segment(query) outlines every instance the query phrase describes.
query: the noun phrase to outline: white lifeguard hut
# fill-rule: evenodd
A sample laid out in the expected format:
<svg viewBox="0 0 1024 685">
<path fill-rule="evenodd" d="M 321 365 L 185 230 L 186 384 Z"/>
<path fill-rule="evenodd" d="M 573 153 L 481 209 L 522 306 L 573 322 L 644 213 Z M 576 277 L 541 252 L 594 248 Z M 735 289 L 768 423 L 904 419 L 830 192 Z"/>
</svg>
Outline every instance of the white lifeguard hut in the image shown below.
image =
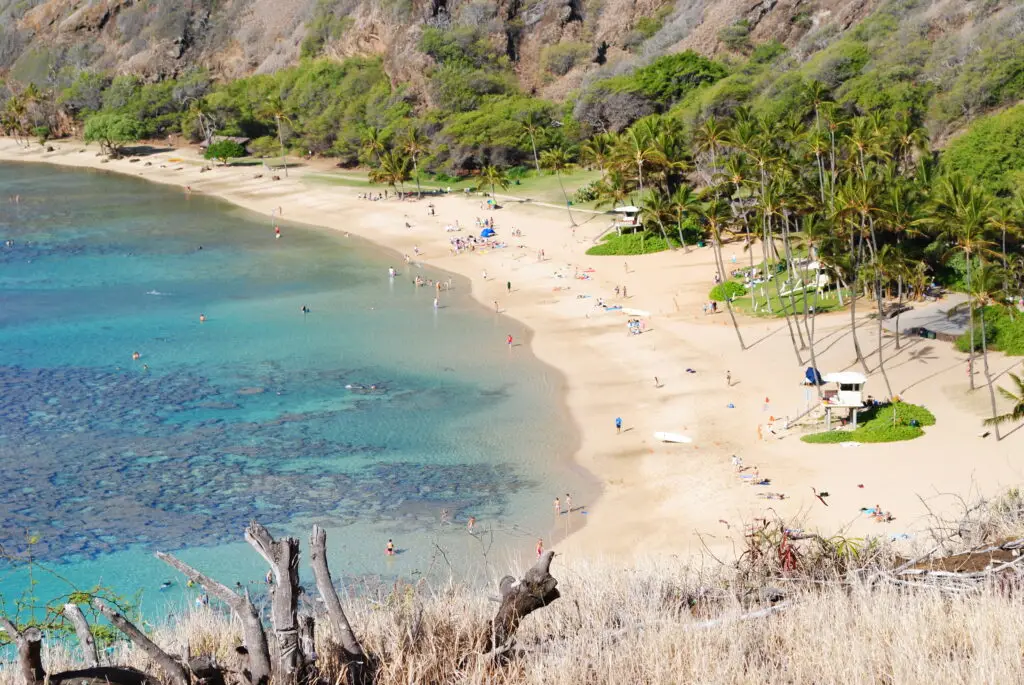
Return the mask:
<svg viewBox="0 0 1024 685">
<path fill-rule="evenodd" d="M 617 232 L 621 235 L 623 229 L 627 229 L 632 230 L 640 226 L 640 208 L 633 206 L 623 206 L 614 208 L 615 218 L 613 221 L 613 225 Z"/>
<path fill-rule="evenodd" d="M 823 388 L 823 402 L 826 412 L 826 430 L 830 430 L 832 413 L 834 409 L 850 410 L 852 426 L 857 426 L 857 412 L 864 408 L 863 390 L 867 378 L 861 373 L 849 371 L 825 374 L 821 378 L 823 384 L 830 387 Z"/>
</svg>

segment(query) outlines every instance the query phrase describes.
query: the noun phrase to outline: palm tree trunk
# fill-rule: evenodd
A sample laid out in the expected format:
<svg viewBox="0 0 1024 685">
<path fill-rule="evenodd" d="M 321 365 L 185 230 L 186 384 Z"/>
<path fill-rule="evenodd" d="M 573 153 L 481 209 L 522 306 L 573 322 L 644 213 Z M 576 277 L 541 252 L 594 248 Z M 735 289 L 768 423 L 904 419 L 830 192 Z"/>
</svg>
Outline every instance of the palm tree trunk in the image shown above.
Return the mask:
<svg viewBox="0 0 1024 685">
<path fill-rule="evenodd" d="M 560 177 L 560 173 L 556 168 L 555 173 L 558 181 L 566 203 L 567 212 L 570 219 L 570 224 L 574 227 L 577 225 L 572 214 L 568 196 L 565 189 Z"/>
<path fill-rule="evenodd" d="M 899 322 L 904 297 L 903 284 L 903 275 L 899 274 L 897 283 L 898 301 L 895 319 L 895 349 L 900 351 L 901 347 L 900 331 Z"/>
<path fill-rule="evenodd" d="M 731 305 L 731 300 L 723 287 L 723 293 L 725 296 L 725 304 L 738 339 L 742 352 L 747 349 L 737 322 L 734 311 Z M 720 240 L 720 232 L 715 226 L 713 235 L 714 243 L 714 252 L 720 273 L 723 274 L 721 283 L 725 283 L 725 276 L 724 261 L 722 254 Z"/>
<path fill-rule="evenodd" d="M 856 302 L 858 295 L 856 288 L 858 279 L 859 262 L 857 251 L 855 234 L 851 227 L 850 245 L 851 251 L 851 268 L 853 280 L 850 297 L 851 331 L 852 340 L 857 360 L 861 365 L 866 376 L 870 374 L 864 357 L 862 353 L 857 335 L 856 306 Z"/>
<path fill-rule="evenodd" d="M 535 166 L 538 176 L 540 175 L 541 171 L 534 133 L 531 130 L 530 135 L 531 142 L 533 154 L 535 161 Z"/>
<path fill-rule="evenodd" d="M 989 367 L 987 352 L 987 335 L 985 329 L 985 309 L 983 305 L 979 310 L 981 322 L 982 348 L 983 356 L 983 367 L 989 391 L 992 416 L 994 419 L 998 414 L 994 386 Z M 1001 440 L 998 424 L 994 424 L 995 435 L 997 440 Z"/>
<path fill-rule="evenodd" d="M 967 259 L 966 266 L 969 319 L 969 333 L 970 345 L 968 363 L 968 370 L 971 390 L 975 390 L 974 373 L 975 345 L 974 314 L 974 310 L 971 271 L 971 256 L 970 252 L 966 252 Z"/>
<path fill-rule="evenodd" d="M 784 250 L 788 262 L 793 271 L 794 282 L 796 279 L 796 275 L 792 253 L 789 242 L 788 216 L 783 215 L 783 229 L 782 233 Z M 807 346 L 804 340 L 802 331 L 798 320 L 795 326 L 800 343 L 800 350 L 806 349 Z M 789 291 L 789 297 L 794 319 L 797 317 L 793 288 L 791 287 Z M 803 284 L 802 277 L 799 281 Z"/>
<path fill-rule="evenodd" d="M 422 192 L 421 187 L 420 176 L 418 170 L 418 166 L 417 157 L 413 154 L 412 159 L 414 167 L 414 171 L 416 175 L 417 193 L 418 200 L 422 198 Z"/>
</svg>

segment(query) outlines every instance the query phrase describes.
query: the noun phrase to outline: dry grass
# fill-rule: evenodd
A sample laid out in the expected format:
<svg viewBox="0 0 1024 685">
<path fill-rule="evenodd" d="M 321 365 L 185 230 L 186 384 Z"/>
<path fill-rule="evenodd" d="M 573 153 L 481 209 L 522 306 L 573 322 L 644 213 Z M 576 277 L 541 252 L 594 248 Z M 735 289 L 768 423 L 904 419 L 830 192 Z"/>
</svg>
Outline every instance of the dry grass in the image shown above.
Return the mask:
<svg viewBox="0 0 1024 685">
<path fill-rule="evenodd" d="M 915 683 L 1020 682 L 1024 627 L 1021 574 L 1015 567 L 997 576 L 950 588 L 915 575 L 910 582 L 897 580 L 891 571 L 907 564 L 885 543 L 807 536 L 795 542 L 778 521 L 760 524 L 736 564 L 707 567 L 674 558 L 642 559 L 628 566 L 600 564 L 553 565 L 563 598 L 527 618 L 519 633 L 520 656 L 503 668 L 474 655 L 472 645 L 496 607 L 486 591 L 452 583 L 443 588 L 402 584 L 370 590 L 346 602 L 350 617 L 365 647 L 380 661 L 379 684 L 448 683 L 575 685 L 582 683 Z M 965 508 L 960 520 L 937 523 L 929 549 L 944 545 L 950 552 L 1024 535 L 1022 499 L 1014 492 L 998 501 Z M 240 629 L 227 613 L 197 608 L 156 631 L 156 642 L 180 654 L 187 638 L 190 654 L 214 653 L 222 663 L 231 664 L 240 641 Z M 327 621 L 318 626 L 318 666 L 327 683 L 340 683 L 343 668 L 326 642 Z M 75 665 L 74 643 L 47 643 L 44 659 L 51 671 Z M 108 656 L 111 662 L 154 671 L 138 651 L 125 646 Z M 16 682 L 13 669 L 0 669 L 0 685 Z M 771 615 L 743 616 L 773 606 Z"/>
</svg>

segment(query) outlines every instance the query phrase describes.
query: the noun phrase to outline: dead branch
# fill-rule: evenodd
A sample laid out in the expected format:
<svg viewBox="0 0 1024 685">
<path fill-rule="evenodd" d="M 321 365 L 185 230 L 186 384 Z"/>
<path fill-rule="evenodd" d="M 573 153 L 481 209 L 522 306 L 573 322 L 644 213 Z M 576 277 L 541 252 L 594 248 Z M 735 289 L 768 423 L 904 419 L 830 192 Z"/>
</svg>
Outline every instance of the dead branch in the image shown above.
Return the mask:
<svg viewBox="0 0 1024 685">
<path fill-rule="evenodd" d="M 41 647 L 42 633 L 35 627 L 28 628 L 23 632 L 19 632 L 12 622 L 5 617 L 0 617 L 0 628 L 6 631 L 10 639 L 17 646 L 19 666 L 21 673 L 23 685 L 34 685 L 44 680 L 46 676 L 41 657 Z"/>
<path fill-rule="evenodd" d="M 50 685 L 58 685 L 65 683 L 72 685 L 151 685 L 157 680 L 152 676 L 132 668 L 120 667 L 98 667 L 94 668 L 57 673 L 48 676 L 47 681 Z"/>
<path fill-rule="evenodd" d="M 156 557 L 171 566 L 202 587 L 206 592 L 228 605 L 241 620 L 243 631 L 243 643 L 247 652 L 248 670 L 242 674 L 254 685 L 262 685 L 270 681 L 271 674 L 270 655 L 264 628 L 257 611 L 250 598 L 247 589 L 242 596 L 169 554 L 157 551 Z"/>
<path fill-rule="evenodd" d="M 272 667 L 273 679 L 277 685 L 293 685 L 298 682 L 306 663 L 299 638 L 297 611 L 297 604 L 299 589 L 298 579 L 299 541 L 294 538 L 274 539 L 266 528 L 254 520 L 245 531 L 245 539 L 270 565 L 274 581 L 271 590 L 271 617 L 275 638 L 272 654 Z"/>
<path fill-rule="evenodd" d="M 74 627 L 84 658 L 87 668 L 97 668 L 99 665 L 98 655 L 94 637 L 91 632 L 89 625 L 79 606 L 73 603 L 68 603 L 64 605 L 63 613 L 70 620 Z"/>
<path fill-rule="evenodd" d="M 96 608 L 120 631 L 126 635 L 130 640 L 134 644 L 149 656 L 164 672 L 171 685 L 189 685 L 190 679 L 187 671 L 184 666 L 169 655 L 152 641 L 140 630 L 116 610 L 110 607 L 101 598 L 93 598 L 92 605 Z"/>
<path fill-rule="evenodd" d="M 510 576 L 503 577 L 500 583 L 501 605 L 482 638 L 483 652 L 490 653 L 493 649 L 497 657 L 511 650 L 515 634 L 523 618 L 533 612 L 546 606 L 560 597 L 557 587 L 557 580 L 549 574 L 550 565 L 555 553 L 548 550 L 524 575 L 523 579 L 517 580 Z"/>
<path fill-rule="evenodd" d="M 353 631 L 342 606 L 331 576 L 326 558 L 326 531 L 318 525 L 314 525 L 310 540 L 310 559 L 318 590 L 326 606 L 331 627 L 340 640 L 343 648 L 348 655 L 354 658 L 365 659 L 365 654 Z"/>
</svg>

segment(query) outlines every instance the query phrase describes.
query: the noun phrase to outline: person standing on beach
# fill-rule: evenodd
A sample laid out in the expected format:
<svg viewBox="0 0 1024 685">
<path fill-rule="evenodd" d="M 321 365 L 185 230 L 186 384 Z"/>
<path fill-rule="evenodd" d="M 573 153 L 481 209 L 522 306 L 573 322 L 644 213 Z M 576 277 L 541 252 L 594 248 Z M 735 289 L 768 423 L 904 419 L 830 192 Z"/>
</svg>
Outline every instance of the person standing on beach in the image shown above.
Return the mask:
<svg viewBox="0 0 1024 685">
<path fill-rule="evenodd" d="M 726 377 L 727 387 L 731 387 L 732 384 L 731 379 L 731 371 L 727 370 L 726 373 Z"/>
<path fill-rule="evenodd" d="M 624 299 L 628 298 L 627 292 L 627 288 L 624 284 L 622 287 L 622 296 Z"/>
<path fill-rule="evenodd" d="M 507 281 L 507 293 L 510 294 L 511 292 L 511 282 L 509 281 Z"/>
<path fill-rule="evenodd" d="M 508 334 L 506 340 L 506 341 L 509 351 L 511 351 L 513 346 L 513 336 L 510 334 Z"/>
<path fill-rule="evenodd" d="M 395 546 L 392 540 L 393 539 L 389 539 L 386 546 L 386 554 L 389 556 L 395 556 Z"/>
<path fill-rule="evenodd" d="M 436 296 L 433 300 L 433 307 L 436 311 L 437 310 L 439 306 L 439 300 Z"/>
<path fill-rule="evenodd" d="M 570 494 L 566 492 L 565 496 L 566 510 L 567 514 L 570 514 L 572 510 L 572 499 Z"/>
<path fill-rule="evenodd" d="M 497 300 L 494 301 L 494 305 L 495 313 L 498 314 L 499 312 L 499 304 Z"/>
<path fill-rule="evenodd" d="M 537 553 L 537 557 L 539 558 L 543 556 L 543 541 L 542 539 L 538 539 L 536 549 Z"/>
<path fill-rule="evenodd" d="M 561 514 L 561 505 L 560 498 L 556 497 L 553 504 L 555 515 L 557 516 Z"/>
<path fill-rule="evenodd" d="M 615 419 L 615 423 L 617 434 L 621 434 L 622 424 L 622 420 L 620 416 Z"/>
<path fill-rule="evenodd" d="M 475 516 L 470 516 L 467 523 L 467 530 L 470 534 L 474 533 L 474 529 L 476 521 Z"/>
</svg>

